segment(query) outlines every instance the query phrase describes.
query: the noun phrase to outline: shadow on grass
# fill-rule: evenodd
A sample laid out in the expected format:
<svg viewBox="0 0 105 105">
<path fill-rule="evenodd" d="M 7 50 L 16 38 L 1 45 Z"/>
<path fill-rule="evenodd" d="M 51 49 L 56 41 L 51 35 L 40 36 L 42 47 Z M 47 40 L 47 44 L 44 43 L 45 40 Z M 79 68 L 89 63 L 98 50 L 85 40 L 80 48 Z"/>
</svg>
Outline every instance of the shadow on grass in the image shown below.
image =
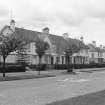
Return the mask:
<svg viewBox="0 0 105 105">
<path fill-rule="evenodd" d="M 78 75 L 78 73 L 74 72 L 70 72 L 64 71 L 60 73 L 63 74 L 68 75 L 66 74 L 71 75 Z"/>
<path fill-rule="evenodd" d="M 30 79 L 42 78 L 51 77 L 55 77 L 55 75 L 48 75 L 42 74 L 40 75 L 26 75 L 16 76 L 12 76 L 0 77 L 0 82 L 3 81 L 10 81 L 17 80 Z"/>
<path fill-rule="evenodd" d="M 101 91 L 94 93 L 84 95 L 72 98 L 60 101 L 47 104 L 48 105 L 105 105 L 105 90 Z"/>
<path fill-rule="evenodd" d="M 82 70 L 79 72 L 91 73 L 93 73 L 93 71 L 82 71 Z"/>
</svg>

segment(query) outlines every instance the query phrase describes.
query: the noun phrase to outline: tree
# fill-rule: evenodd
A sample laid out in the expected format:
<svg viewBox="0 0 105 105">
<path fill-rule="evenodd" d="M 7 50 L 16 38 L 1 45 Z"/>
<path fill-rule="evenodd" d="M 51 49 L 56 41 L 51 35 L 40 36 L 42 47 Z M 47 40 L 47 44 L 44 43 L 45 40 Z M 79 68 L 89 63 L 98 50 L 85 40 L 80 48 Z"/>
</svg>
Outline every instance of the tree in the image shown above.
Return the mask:
<svg viewBox="0 0 105 105">
<path fill-rule="evenodd" d="M 79 48 L 76 44 L 72 43 L 74 42 L 70 43 L 68 41 L 67 47 L 65 49 L 66 62 L 67 68 L 67 72 L 73 72 L 73 68 L 70 68 L 69 65 L 72 61 L 71 62 L 72 56 L 73 54 L 78 52 L 80 50 L 80 46 Z M 71 59 L 70 60 L 70 58 L 71 58 Z"/>
<path fill-rule="evenodd" d="M 21 37 L 21 39 L 17 37 L 16 38 L 16 33 L 12 33 L 9 37 L 2 37 L 2 38 L 0 46 L 0 51 L 1 55 L 3 58 L 3 77 L 5 77 L 5 62 L 7 57 L 10 53 L 15 51 L 21 47 L 23 47 L 21 46 L 25 44 L 23 42 Z"/>
<path fill-rule="evenodd" d="M 26 66 L 28 62 L 27 61 L 27 56 L 28 58 L 27 54 L 27 50 L 26 46 L 21 47 L 20 50 L 19 48 L 17 52 L 18 56 L 17 63 L 23 66 Z"/>
<path fill-rule="evenodd" d="M 35 45 L 36 49 L 36 53 L 38 54 L 39 60 L 39 66 L 40 66 L 38 70 L 39 72 L 38 73 L 40 76 L 40 71 L 41 67 L 40 69 L 41 65 L 41 60 L 43 55 L 44 57 L 46 50 L 50 49 L 49 48 L 49 44 L 48 43 L 43 41 L 44 40 L 39 39 L 41 40 L 36 41 Z"/>
</svg>

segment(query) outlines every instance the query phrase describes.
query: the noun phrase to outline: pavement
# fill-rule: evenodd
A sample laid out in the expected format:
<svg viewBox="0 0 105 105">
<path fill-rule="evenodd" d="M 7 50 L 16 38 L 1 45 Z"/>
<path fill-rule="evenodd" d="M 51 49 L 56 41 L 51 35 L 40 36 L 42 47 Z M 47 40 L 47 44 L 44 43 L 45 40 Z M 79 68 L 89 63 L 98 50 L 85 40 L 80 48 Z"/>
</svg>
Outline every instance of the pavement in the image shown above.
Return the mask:
<svg viewBox="0 0 105 105">
<path fill-rule="evenodd" d="M 10 81 L 17 80 L 30 79 L 44 78 L 51 77 L 52 77 L 56 76 L 50 73 L 45 73 L 45 72 L 40 74 L 39 76 L 37 72 L 38 71 L 25 71 L 27 72 L 23 72 L 11 73 L 6 73 L 6 75 L 7 76 L 3 77 L 1 72 L 0 74 L 0 81 Z"/>
<path fill-rule="evenodd" d="M 4 79 L 1 72 L 0 75 L 0 81 L 8 81 L 15 80 L 30 79 L 41 78 L 50 77 L 61 76 L 66 74 L 70 74 L 66 72 L 68 71 L 66 70 L 53 70 L 41 71 L 41 75 L 38 75 L 38 71 L 34 71 L 30 70 L 25 72 L 9 73 L 6 73 L 6 77 Z M 76 69 L 72 70 L 75 72 L 71 74 L 73 75 L 74 73 L 74 75 L 81 72 L 85 72 L 90 73 L 96 71 L 104 71 L 105 69 L 105 68 L 90 68 L 86 69 Z"/>
<path fill-rule="evenodd" d="M 105 105 L 105 90 L 104 90 L 102 91 L 101 91 L 94 93 L 87 94 L 85 95 L 72 98 L 63 100 L 62 101 L 54 102 L 46 105 Z"/>
<path fill-rule="evenodd" d="M 101 71 L 105 70 L 105 68 L 88 68 L 84 69 L 75 69 L 75 71 L 83 72 L 92 71 Z"/>
<path fill-rule="evenodd" d="M 77 70 L 75 74 L 69 74 L 65 72 L 67 71 L 61 71 L 56 70 L 48 71 L 42 71 L 41 74 L 45 74 L 45 73 L 50 75 L 51 74 L 55 75 L 56 73 L 56 77 L 45 78 L 31 79 L 25 79 L 17 81 L 10 81 L 0 82 L 0 105 L 45 105 L 52 102 L 59 101 L 70 98 L 75 97 L 89 93 L 97 92 L 98 91 L 105 90 L 105 73 L 104 68 L 102 71 L 100 68 L 96 70 L 98 71 L 88 72 L 90 73 L 84 72 L 79 71 L 81 70 Z M 33 71 L 29 71 L 28 70 L 27 75 L 35 73 L 35 74 L 38 72 Z M 8 73 L 7 76 L 15 75 L 15 73 Z M 18 75 L 22 75 L 21 72 L 20 74 L 16 74 Z"/>
</svg>

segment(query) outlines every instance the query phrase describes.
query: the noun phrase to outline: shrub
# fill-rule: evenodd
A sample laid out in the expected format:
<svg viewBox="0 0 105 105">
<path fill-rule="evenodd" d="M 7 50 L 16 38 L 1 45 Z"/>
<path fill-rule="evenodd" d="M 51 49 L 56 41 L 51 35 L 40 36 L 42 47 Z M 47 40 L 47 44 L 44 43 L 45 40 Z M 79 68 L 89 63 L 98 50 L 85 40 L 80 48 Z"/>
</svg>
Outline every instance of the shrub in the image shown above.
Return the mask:
<svg viewBox="0 0 105 105">
<path fill-rule="evenodd" d="M 31 69 L 35 69 L 36 67 L 36 65 L 29 65 L 27 66 Z"/>
<path fill-rule="evenodd" d="M 25 66 L 15 65 L 12 66 L 10 65 L 5 67 L 5 71 L 6 73 L 19 72 L 25 72 L 26 71 Z M 0 67 L 0 71 L 2 74 L 3 70 L 3 67 Z"/>
<path fill-rule="evenodd" d="M 68 65 L 68 68 L 80 69 L 87 68 L 100 68 L 105 67 L 105 64 L 72 64 Z M 63 70 L 63 69 L 67 69 L 67 65 L 65 64 L 55 64 L 55 65 L 54 69 Z"/>
<path fill-rule="evenodd" d="M 47 66 L 45 65 L 47 64 L 41 64 L 39 65 L 40 64 L 36 65 L 36 70 L 39 71 L 40 70 L 41 71 L 45 71 Z"/>
</svg>

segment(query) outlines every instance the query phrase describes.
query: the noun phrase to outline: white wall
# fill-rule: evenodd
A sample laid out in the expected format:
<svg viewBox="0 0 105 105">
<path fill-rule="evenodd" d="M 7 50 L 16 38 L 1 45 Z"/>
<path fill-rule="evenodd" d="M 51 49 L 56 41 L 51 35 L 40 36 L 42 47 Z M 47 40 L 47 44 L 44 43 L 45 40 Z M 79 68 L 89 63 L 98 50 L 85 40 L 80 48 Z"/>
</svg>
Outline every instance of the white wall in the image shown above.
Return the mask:
<svg viewBox="0 0 105 105">
<path fill-rule="evenodd" d="M 17 55 L 9 55 L 8 57 L 7 55 L 6 62 L 7 63 L 16 63 L 17 59 Z M 1 55 L 1 62 L 3 62 L 3 59 Z"/>
<path fill-rule="evenodd" d="M 13 33 L 8 27 L 2 32 L 3 34 L 3 35 L 7 37 L 8 36 L 12 34 Z"/>
</svg>

